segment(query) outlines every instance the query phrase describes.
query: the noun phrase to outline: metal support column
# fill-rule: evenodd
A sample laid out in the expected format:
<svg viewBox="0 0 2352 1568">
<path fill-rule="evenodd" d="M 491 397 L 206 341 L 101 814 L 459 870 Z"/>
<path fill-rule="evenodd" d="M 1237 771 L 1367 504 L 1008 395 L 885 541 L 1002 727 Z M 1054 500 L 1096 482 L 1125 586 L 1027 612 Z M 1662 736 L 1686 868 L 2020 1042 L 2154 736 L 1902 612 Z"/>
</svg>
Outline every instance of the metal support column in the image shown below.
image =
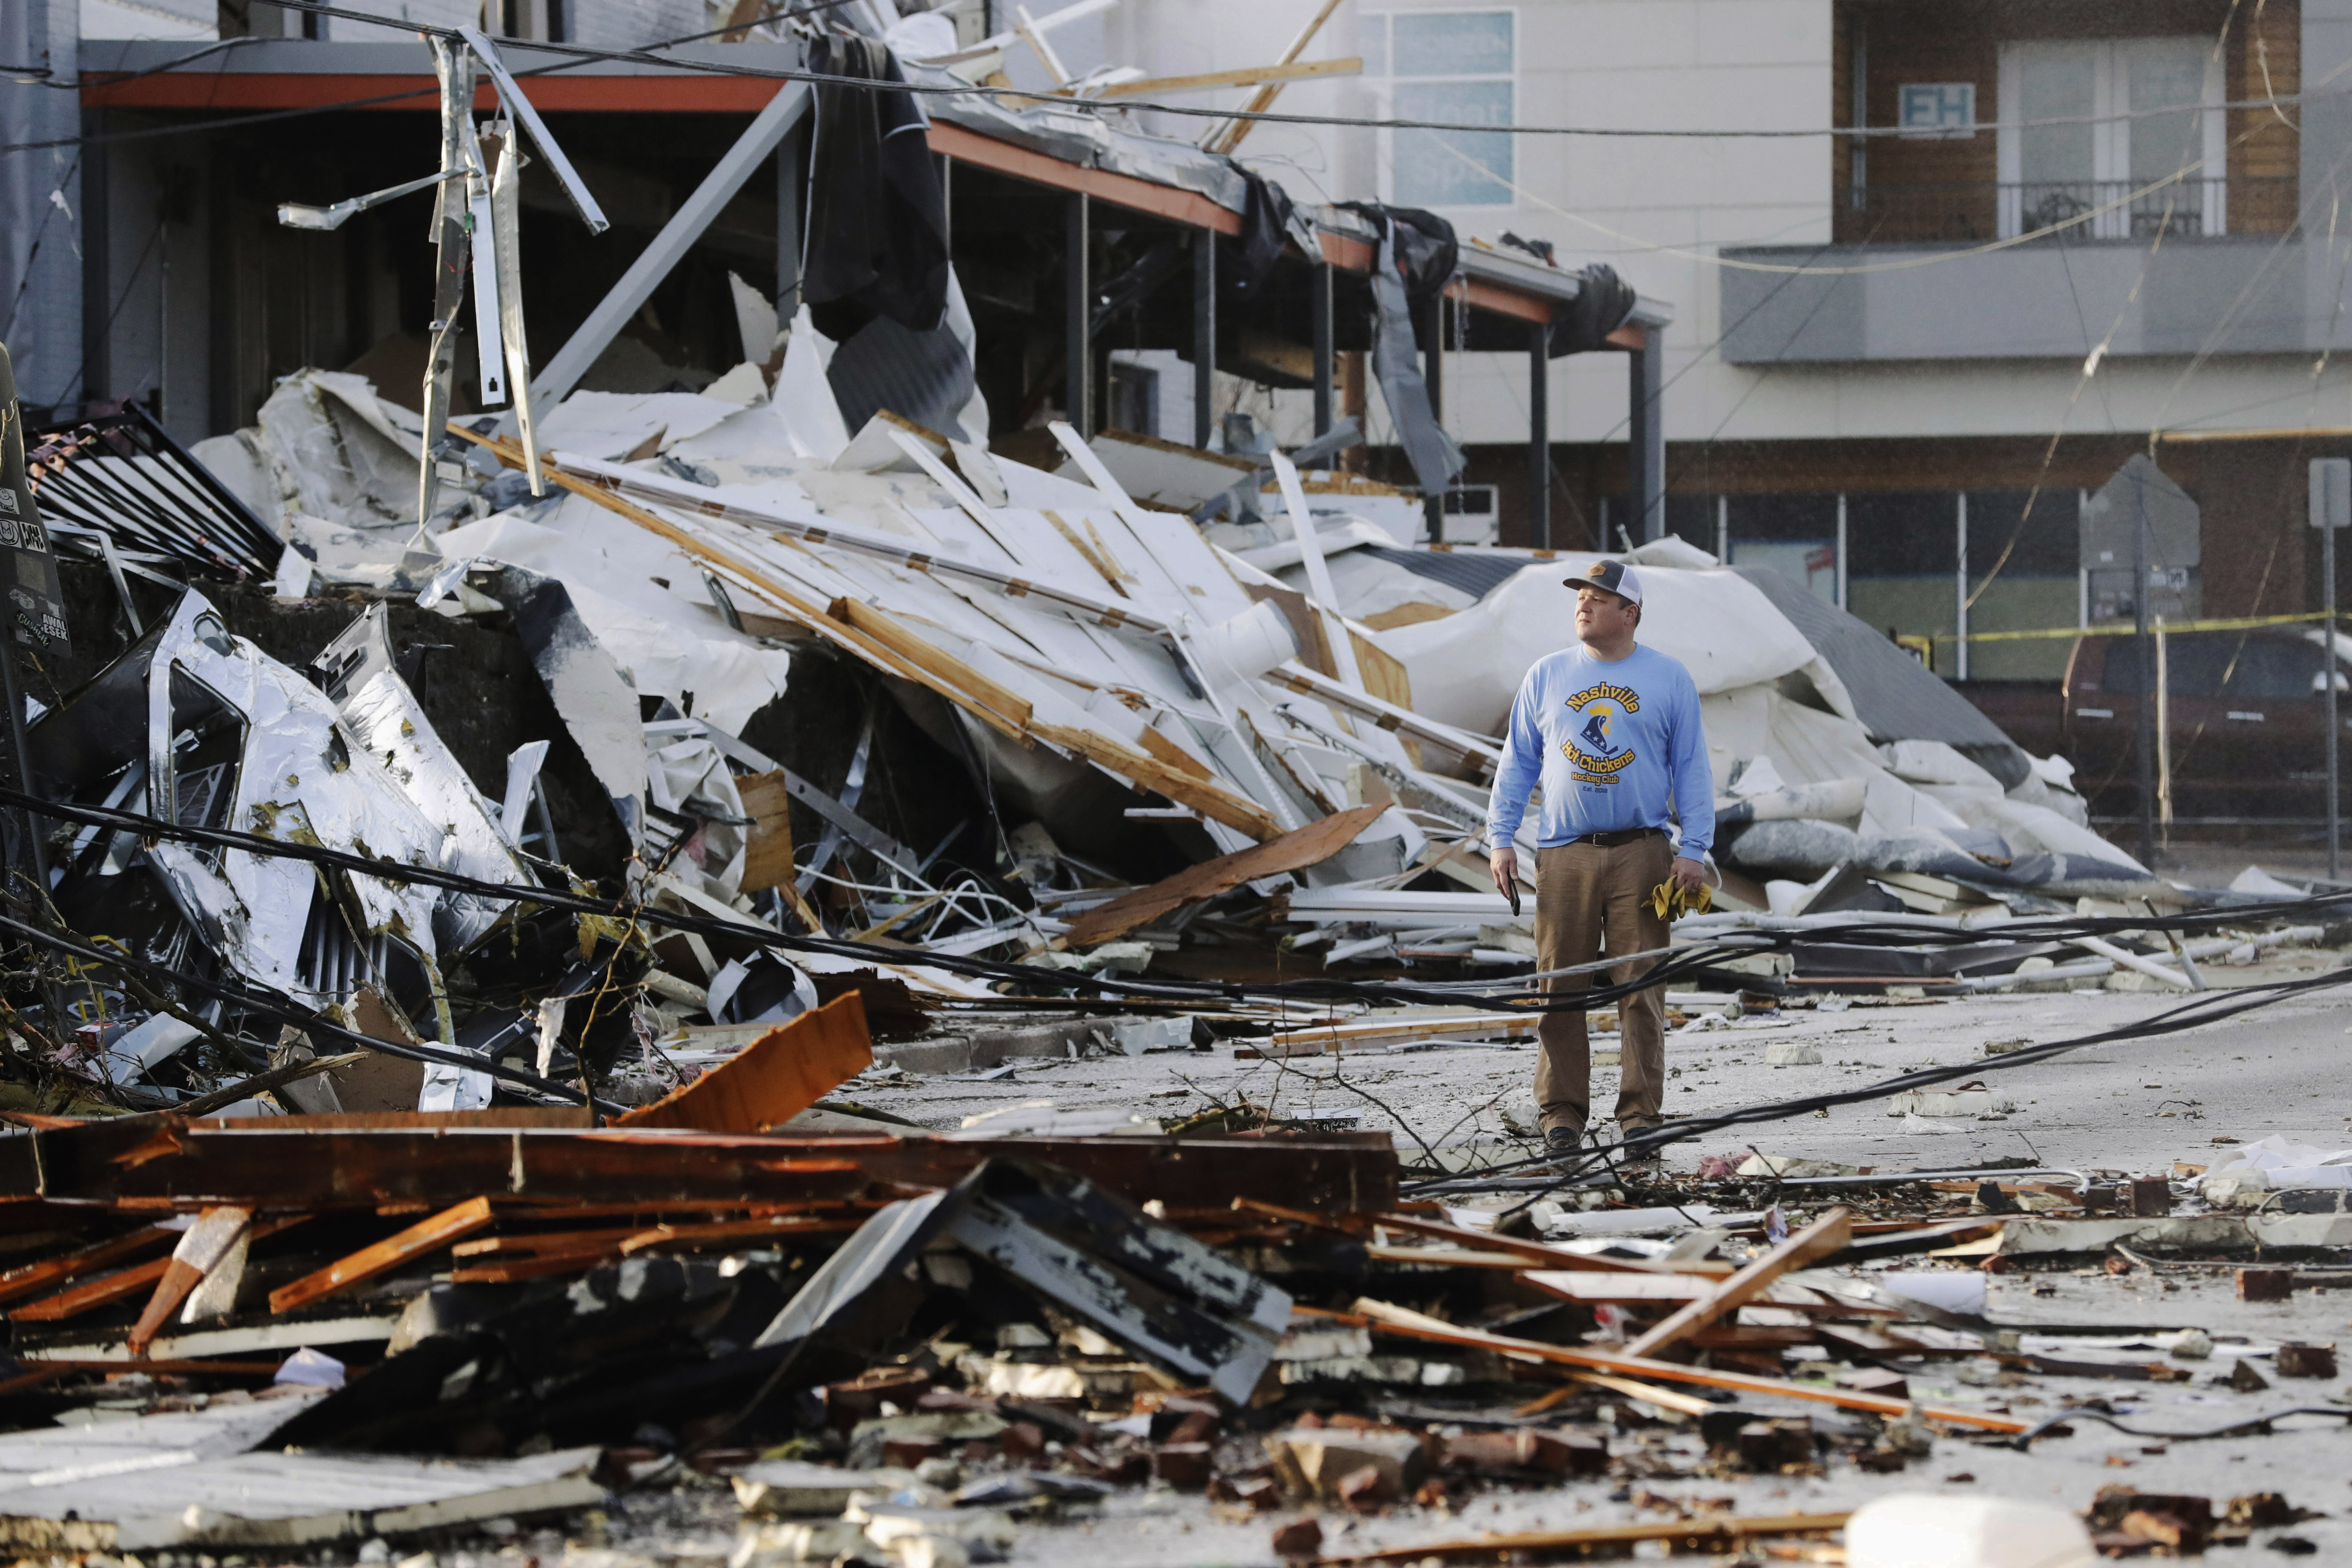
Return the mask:
<svg viewBox="0 0 2352 1568">
<path fill-rule="evenodd" d="M 1089 197 L 1082 191 L 1066 197 L 1066 418 L 1082 438 L 1090 438 L 1094 432 L 1091 324 L 1092 306 L 1089 263 Z"/>
<path fill-rule="evenodd" d="M 96 402 L 113 396 L 112 336 L 117 310 L 108 308 L 114 298 L 110 238 L 111 206 L 110 148 L 102 138 L 110 128 L 109 111 L 98 109 L 82 114 L 83 133 L 94 140 L 79 149 L 82 186 L 78 207 L 84 310 L 80 372 L 71 395 L 77 402 Z M 126 390 L 136 393 L 135 384 Z"/>
<path fill-rule="evenodd" d="M 1635 521 L 1629 531 L 1637 543 L 1661 539 L 1666 531 L 1664 484 L 1664 437 L 1662 397 L 1663 325 L 1643 323 L 1642 346 L 1632 353 L 1629 362 L 1629 488 Z"/>
<path fill-rule="evenodd" d="M 552 408 L 575 388 L 581 377 L 639 310 L 710 224 L 809 110 L 813 92 L 805 82 L 787 82 L 719 161 L 531 384 L 531 402 L 538 407 Z"/>
<path fill-rule="evenodd" d="M 1334 419 L 1333 268 L 1328 261 L 1317 261 L 1312 269 L 1312 313 L 1314 435 L 1319 437 L 1329 432 Z"/>
<path fill-rule="evenodd" d="M 2327 788 L 2328 880 L 2333 884 L 2341 880 L 2341 837 L 2340 752 L 2342 724 L 2338 687 L 2344 678 L 2336 653 L 2337 609 L 2336 541 L 2336 530 L 2352 524 L 2352 462 L 2343 458 L 2321 458 L 2310 463 L 2310 523 L 2322 531 L 2321 563 L 2326 633 L 2324 658 L 2326 735 L 2325 756 Z"/>
<path fill-rule="evenodd" d="M 2338 683 L 2342 679 L 2335 650 L 2335 637 L 2337 627 L 2337 602 L 2335 525 L 2322 528 L 2322 568 L 2326 636 L 2325 647 L 2326 743 L 2325 752 L 2328 795 L 2327 822 L 2327 875 L 2331 883 L 2340 881 L 2341 822 L 2339 754 L 2341 732 Z"/>
<path fill-rule="evenodd" d="M 798 310 L 803 244 L 806 190 L 805 169 L 808 133 L 803 125 L 794 125 L 779 142 L 775 154 L 777 165 L 778 255 L 775 300 L 780 325 L 788 327 Z"/>
<path fill-rule="evenodd" d="M 1955 650 L 1954 668 L 1956 679 L 1965 681 L 1969 679 L 1969 538 L 1968 496 L 1964 490 L 1957 495 L 1956 521 L 1955 593 Z"/>
<path fill-rule="evenodd" d="M 1550 549 L 1550 474 L 1549 430 L 1549 372 L 1551 329 L 1548 321 L 1530 325 L 1528 405 L 1529 409 L 1528 500 L 1528 543 L 1534 549 Z"/>
<path fill-rule="evenodd" d="M 1197 229 L 1192 240 L 1194 415 L 1194 447 L 1204 449 L 1211 446 L 1215 426 L 1213 403 L 1216 342 L 1216 233 L 1211 228 Z"/>
<path fill-rule="evenodd" d="M 1848 583 L 1849 553 L 1847 496 L 1843 491 L 1837 494 L 1834 582 L 1834 604 L 1841 609 L 1848 609 L 1849 587 Z"/>
<path fill-rule="evenodd" d="M 2154 694 L 2153 668 L 2147 598 L 2150 554 L 2143 472 L 2136 468 L 2134 471 L 2134 595 L 2136 647 L 2140 689 L 2137 705 L 2135 757 L 2139 805 L 2138 858 L 2143 866 L 2155 869 Z"/>
<path fill-rule="evenodd" d="M 1423 373 L 1433 420 L 1442 426 L 1444 420 L 1444 345 L 1447 322 L 1445 297 L 1442 291 L 1430 300 L 1424 331 L 1426 345 L 1423 355 Z M 1428 542 L 1437 543 L 1444 541 L 1444 495 L 1443 491 L 1425 496 L 1424 506 Z"/>
</svg>

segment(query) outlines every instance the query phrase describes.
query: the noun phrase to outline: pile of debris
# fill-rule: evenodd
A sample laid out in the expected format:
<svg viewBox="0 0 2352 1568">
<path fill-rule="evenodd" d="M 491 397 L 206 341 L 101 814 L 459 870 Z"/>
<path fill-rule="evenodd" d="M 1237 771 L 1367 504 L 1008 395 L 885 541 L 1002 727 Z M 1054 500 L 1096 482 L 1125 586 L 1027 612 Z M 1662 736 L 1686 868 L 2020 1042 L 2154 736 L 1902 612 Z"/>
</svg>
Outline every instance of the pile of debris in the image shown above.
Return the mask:
<svg viewBox="0 0 2352 1568">
<path fill-rule="evenodd" d="M 1883 1538 L 1928 1528 L 1989 1543 L 1953 1563 L 2014 1563 L 2024 1546 L 2179 1555 L 2254 1537 L 2293 1552 L 2312 1513 L 2269 1491 L 2221 1499 L 2130 1485 L 2084 1488 L 2078 1521 L 2024 1481 L 2038 1444 L 2094 1465 L 2102 1427 L 2155 1455 L 2168 1444 L 2341 1427 L 2334 1346 L 2279 1332 L 2317 1321 L 2292 1302 L 2341 1280 L 2294 1260 L 2352 1244 L 2352 1217 L 2307 1203 L 2249 1218 L 2247 1195 L 2326 1192 L 2352 1154 L 2255 1145 L 2223 1171 L 2166 1178 L 2033 1171 L 1876 1175 L 1751 1156 L 1700 1178 L 1561 1189 L 1539 1199 L 1407 1199 L 1386 1135 L 1260 1133 L 1050 1138 L 932 1135 L 809 1101 L 865 1051 L 858 997 L 775 1027 L 742 1057 L 606 1131 L 554 1110 L 324 1117 L 46 1119 L 0 1145 L 1 1300 L 12 1325 L 0 1537 L 26 1554 L 229 1552 L 488 1535 L 665 1558 L 731 1531 L 738 1563 L 996 1561 L 1057 1523 L 1168 1517 L 1290 1560 L 1422 1562 L 1622 1550 L 1637 1542 L 1791 1561 L 1897 1562 Z M 2183 1307 L 2239 1313 L 2239 1326 L 2038 1304 L 2053 1293 L 2187 1283 Z M 2148 1407 L 2151 1384 L 2194 1394 L 2193 1429 Z M 1904 1489 L 1931 1462 L 1947 1485 L 1987 1475 L 1992 1495 Z M 1467 1534 L 1446 1521 L 1477 1508 L 1498 1527 Z M 1559 1519 L 1561 1499 L 1608 1510 L 1587 1523 Z"/>
</svg>

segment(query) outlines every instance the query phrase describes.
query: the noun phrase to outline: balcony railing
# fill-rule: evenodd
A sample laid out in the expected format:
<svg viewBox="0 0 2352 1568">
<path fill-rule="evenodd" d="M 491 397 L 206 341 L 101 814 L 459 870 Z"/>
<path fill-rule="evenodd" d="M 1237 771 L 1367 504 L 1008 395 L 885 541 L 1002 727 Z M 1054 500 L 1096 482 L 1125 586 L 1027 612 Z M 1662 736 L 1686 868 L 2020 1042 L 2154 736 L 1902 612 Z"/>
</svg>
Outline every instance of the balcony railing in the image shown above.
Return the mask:
<svg viewBox="0 0 2352 1568">
<path fill-rule="evenodd" d="M 1838 243 L 1968 242 L 2004 238 L 2051 228 L 2044 243 L 2149 240 L 2161 229 L 2168 238 L 2200 238 L 2235 233 L 2276 234 L 2294 227 L 2297 182 L 2290 177 L 2183 180 L 2146 192 L 2128 181 L 1877 184 L 1839 192 L 1834 234 Z"/>
</svg>

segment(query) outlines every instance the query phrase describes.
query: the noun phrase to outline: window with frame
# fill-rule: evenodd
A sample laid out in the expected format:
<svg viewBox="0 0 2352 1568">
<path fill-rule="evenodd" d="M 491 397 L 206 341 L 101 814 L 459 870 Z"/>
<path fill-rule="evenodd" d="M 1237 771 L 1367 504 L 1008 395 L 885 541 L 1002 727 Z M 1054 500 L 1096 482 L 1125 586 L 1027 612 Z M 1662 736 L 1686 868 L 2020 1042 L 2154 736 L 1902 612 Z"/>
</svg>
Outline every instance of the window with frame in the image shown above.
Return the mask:
<svg viewBox="0 0 2352 1568">
<path fill-rule="evenodd" d="M 1516 121 L 1516 12 L 1447 10 L 1368 14 L 1360 20 L 1360 44 L 1368 77 L 1376 79 L 1390 118 L 1473 127 L 1507 127 Z M 1385 133 L 1389 199 L 1397 205 L 1434 208 L 1514 204 L 1515 151 L 1509 132 L 1466 129 L 1463 131 L 1397 130 Z"/>
<path fill-rule="evenodd" d="M 2146 239 L 2161 227 L 2173 236 L 2214 236 L 2226 233 L 2226 161 L 2221 63 L 2210 39 L 2186 36 L 2122 39 L 2022 41 L 2003 45 L 2000 57 L 2000 231 L 2005 237 L 2081 218 L 2067 233 L 2076 238 Z"/>
</svg>

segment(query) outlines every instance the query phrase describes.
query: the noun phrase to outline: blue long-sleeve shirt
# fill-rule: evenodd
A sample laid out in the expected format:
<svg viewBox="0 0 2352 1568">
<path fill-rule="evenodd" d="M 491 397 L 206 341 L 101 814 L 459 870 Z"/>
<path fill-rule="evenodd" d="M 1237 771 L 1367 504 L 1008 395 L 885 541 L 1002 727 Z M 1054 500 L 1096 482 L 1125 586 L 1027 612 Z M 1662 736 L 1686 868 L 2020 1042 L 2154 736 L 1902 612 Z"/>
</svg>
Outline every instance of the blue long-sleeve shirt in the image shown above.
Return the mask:
<svg viewBox="0 0 2352 1568">
<path fill-rule="evenodd" d="M 1696 685 L 1681 663 L 1670 656 L 1640 645 L 1622 661 L 1605 662 L 1580 644 L 1544 658 L 1530 669 L 1514 700 L 1508 731 L 1491 795 L 1488 816 L 1489 844 L 1510 846 L 1524 817 L 1532 787 L 1540 781 L 1543 792 L 1538 838 L 1540 847 L 1555 847 L 1590 833 L 1680 824 L 1680 855 L 1701 858 L 1711 846 L 1714 829 L 1713 786 Z"/>
</svg>

